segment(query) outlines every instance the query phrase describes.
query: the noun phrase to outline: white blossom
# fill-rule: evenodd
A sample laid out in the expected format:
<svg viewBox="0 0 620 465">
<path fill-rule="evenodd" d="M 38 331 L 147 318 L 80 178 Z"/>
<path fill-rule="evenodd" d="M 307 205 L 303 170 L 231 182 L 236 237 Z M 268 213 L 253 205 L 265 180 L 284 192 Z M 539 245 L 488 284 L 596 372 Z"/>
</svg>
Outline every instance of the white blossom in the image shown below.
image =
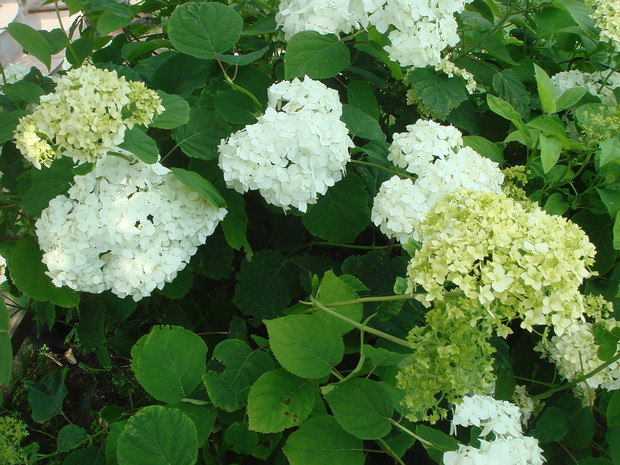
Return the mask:
<svg viewBox="0 0 620 465">
<path fill-rule="evenodd" d="M 497 400 L 490 396 L 476 395 L 464 397 L 461 403 L 455 406 L 452 424 L 453 429 L 457 426 L 476 426 L 482 428 L 481 436 L 486 436 L 492 432 L 497 436 L 510 436 L 517 437 L 522 436 L 521 419 L 521 411 L 516 405 L 510 402 Z"/>
<path fill-rule="evenodd" d="M 320 82 L 306 77 L 303 82 L 296 78 L 290 82 L 284 81 L 270 87 L 268 108 L 255 124 L 249 125 L 233 134 L 219 145 L 219 165 L 223 172 L 227 185 L 241 193 L 257 189 L 268 203 L 286 209 L 292 206 L 303 212 L 331 187 L 342 178 L 346 164 L 350 159 L 349 148 L 354 147 L 345 124 L 340 119 L 342 108 L 337 91 L 328 88 Z"/>
<path fill-rule="evenodd" d="M 591 73 L 583 72 L 579 70 L 572 70 L 556 73 L 551 79 L 556 89 L 557 97 L 560 97 L 566 90 L 578 87 L 584 88 L 593 95 L 599 97 L 603 104 L 616 106 L 616 101 L 613 90 L 620 86 L 620 76 L 616 73 L 612 73 L 601 71 Z"/>
<path fill-rule="evenodd" d="M 14 83 L 22 79 L 30 72 L 30 68 L 28 68 L 22 65 L 14 64 L 9 64 L 3 71 L 4 76 L 0 76 L 0 85 Z"/>
<path fill-rule="evenodd" d="M 538 440 L 532 437 L 523 436 L 521 437 L 497 438 L 491 441 L 480 440 L 480 449 L 469 446 L 459 445 L 458 451 L 453 451 L 445 452 L 443 456 L 443 465 L 542 465 L 545 461 L 541 449 L 538 444 Z"/>
<path fill-rule="evenodd" d="M 139 161 L 131 163 L 119 157 L 108 156 L 100 158 L 92 172 L 82 176 L 76 176 L 67 196 L 60 195 L 52 199 L 36 224 L 36 232 L 48 273 L 55 286 L 66 285 L 75 290 L 96 293 L 109 289 L 120 297 L 131 295 L 135 301 L 147 296 L 156 288 L 161 289 L 166 282 L 171 282 L 209 236 L 226 213 L 226 209 L 214 207 L 175 178 L 169 170 L 158 163 L 149 166 Z"/>
</svg>

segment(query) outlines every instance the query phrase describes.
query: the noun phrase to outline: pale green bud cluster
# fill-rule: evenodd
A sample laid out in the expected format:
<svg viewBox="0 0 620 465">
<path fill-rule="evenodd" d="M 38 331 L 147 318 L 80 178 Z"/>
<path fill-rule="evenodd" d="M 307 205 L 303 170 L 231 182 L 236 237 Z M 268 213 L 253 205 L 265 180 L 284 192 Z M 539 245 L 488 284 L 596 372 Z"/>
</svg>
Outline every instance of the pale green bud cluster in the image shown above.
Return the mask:
<svg viewBox="0 0 620 465">
<path fill-rule="evenodd" d="M 427 326 L 413 327 L 408 336 L 408 340 L 413 348 L 412 362 L 397 374 L 398 387 L 406 393 L 401 403 L 409 409 L 408 418 L 413 421 L 428 421 L 433 423 L 446 416 L 448 410 L 439 405 L 445 400 L 452 404 L 472 391 L 476 393 L 485 393 L 490 391 L 494 378 L 492 371 L 492 355 L 495 350 L 488 342 L 488 332 L 476 324 L 480 311 L 476 302 L 465 298 L 439 302 L 425 315 Z"/>
<path fill-rule="evenodd" d="M 53 160 L 62 156 L 71 156 L 75 162 L 94 162 L 97 158 L 115 149 L 123 142 L 125 130 L 137 124 L 146 125 L 150 124 L 155 116 L 162 113 L 164 109 L 160 98 L 155 91 L 149 89 L 141 82 L 126 81 L 124 77 L 119 77 L 116 72 L 96 68 L 91 65 L 85 65 L 80 68 L 72 70 L 57 80 L 57 87 L 53 93 L 42 96 L 39 104 L 34 112 L 22 118 L 15 132 L 16 146 L 31 163 L 39 169 L 42 165 L 49 166 Z"/>
<path fill-rule="evenodd" d="M 578 289 L 584 279 L 592 275 L 588 268 L 594 261 L 595 249 L 584 232 L 575 224 L 559 216 L 551 216 L 534 204 L 522 204 L 502 194 L 467 191 L 459 191 L 447 195 L 433 206 L 423 224 L 423 230 L 432 231 L 410 263 L 408 269 L 408 292 L 413 293 L 419 286 L 428 292 L 419 299 L 426 305 L 444 299 L 447 285 L 456 288 L 452 292 L 459 291 L 480 304 L 482 315 L 490 315 L 492 324 L 503 337 L 511 330 L 500 323 L 520 318 L 522 327 L 530 331 L 534 325 L 553 325 L 555 333 L 559 335 L 584 313 L 583 298 Z"/>
<path fill-rule="evenodd" d="M 2 416 L 0 419 L 0 456 L 2 465 L 13 465 L 26 462 L 26 457 L 21 447 L 20 443 L 28 434 L 26 424 L 21 421 L 8 416 Z"/>
</svg>

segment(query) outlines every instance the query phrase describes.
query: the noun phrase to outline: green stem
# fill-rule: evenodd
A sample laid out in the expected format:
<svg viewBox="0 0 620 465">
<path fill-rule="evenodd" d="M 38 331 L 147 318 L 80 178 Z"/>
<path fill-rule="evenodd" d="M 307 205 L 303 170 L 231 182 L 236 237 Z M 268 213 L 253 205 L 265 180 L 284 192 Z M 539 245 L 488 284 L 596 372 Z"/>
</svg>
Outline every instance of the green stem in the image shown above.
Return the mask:
<svg viewBox="0 0 620 465">
<path fill-rule="evenodd" d="M 373 163 L 360 160 L 352 159 L 351 163 L 367 166 L 382 170 L 396 175 L 403 179 L 407 179 L 408 178 L 414 180 L 417 178 L 415 177 L 398 171 L 378 164 Z"/>
<path fill-rule="evenodd" d="M 400 465 L 405 465 L 405 463 L 392 449 L 387 442 L 382 439 L 377 439 L 376 441 L 387 453 L 393 457 L 396 462 Z"/>
<path fill-rule="evenodd" d="M 614 357 L 607 361 L 588 373 L 573 381 L 568 383 L 549 390 L 543 393 L 531 397 L 535 400 L 541 400 L 549 397 L 553 394 L 564 390 L 569 389 L 585 381 L 589 378 L 597 374 L 620 359 L 620 351 Z"/>
<path fill-rule="evenodd" d="M 303 302 L 300 303 L 310 304 L 323 311 L 350 324 L 356 328 L 390 341 L 397 344 L 411 349 L 412 347 L 408 341 L 395 337 L 391 335 L 357 322 L 348 318 L 318 302 L 315 298 L 311 296 L 311 303 Z"/>
<path fill-rule="evenodd" d="M 257 111 L 256 116 L 262 114 L 262 105 L 254 95 L 246 89 L 234 83 L 233 79 L 230 78 L 221 62 L 217 56 L 215 56 L 218 63 L 226 81 L 232 88 L 241 92 L 248 96 L 252 101 Z"/>
<path fill-rule="evenodd" d="M 67 41 L 67 49 L 71 54 L 75 63 L 79 63 L 79 59 L 77 55 L 73 49 L 70 39 L 65 29 L 60 16 L 59 8 L 58 4 L 58 0 L 54 0 L 56 16 L 59 24 L 59 26 L 65 37 Z"/>
<path fill-rule="evenodd" d="M 392 419 L 389 419 L 390 423 L 391 423 L 399 429 L 417 440 L 421 443 L 429 447 L 431 447 L 438 450 L 443 450 L 443 449 L 439 447 L 439 446 L 424 439 L 417 435 L 407 428 L 403 426 L 399 423 Z"/>
</svg>

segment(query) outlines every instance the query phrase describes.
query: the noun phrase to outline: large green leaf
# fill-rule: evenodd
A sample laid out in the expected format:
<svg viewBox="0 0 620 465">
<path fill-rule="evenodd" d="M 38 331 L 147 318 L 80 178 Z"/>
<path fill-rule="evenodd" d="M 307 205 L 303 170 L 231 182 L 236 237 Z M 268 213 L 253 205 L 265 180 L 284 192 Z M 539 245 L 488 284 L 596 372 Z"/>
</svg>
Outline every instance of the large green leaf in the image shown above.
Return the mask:
<svg viewBox="0 0 620 465">
<path fill-rule="evenodd" d="M 77 329 L 77 334 L 84 352 L 90 352 L 99 347 L 105 340 L 104 332 L 105 318 L 105 309 L 101 302 L 92 300 L 83 302 L 80 306 L 80 313 L 81 317 Z"/>
<path fill-rule="evenodd" d="M 207 347 L 201 338 L 192 332 L 180 327 L 162 327 L 154 327 L 149 334 L 142 339 L 132 351 L 133 360 L 132 367 L 138 380 L 145 390 L 159 401 L 166 402 L 177 402 L 186 397 L 200 384 L 201 377 L 206 369 L 206 359 Z"/>
<path fill-rule="evenodd" d="M 69 454 L 62 463 L 62 465 L 82 465 L 86 464 L 91 465 L 106 465 L 106 460 L 104 450 L 96 447 L 88 447 L 83 449 L 79 449 Z"/>
<path fill-rule="evenodd" d="M 257 318 L 271 318 L 288 306 L 294 294 L 294 290 L 298 287 L 298 275 L 295 271 L 295 267 L 291 264 L 278 252 L 270 250 L 264 250 L 253 255 L 251 262 L 246 258 L 242 261 L 241 269 L 237 276 L 238 282 L 236 286 L 233 301 L 244 314 L 251 315 Z"/>
<path fill-rule="evenodd" d="M 480 136 L 473 135 L 463 136 L 463 144 L 471 148 L 481 155 L 494 161 L 500 164 L 504 162 L 503 152 L 501 150 L 496 144 Z"/>
<path fill-rule="evenodd" d="M 130 152 L 145 163 L 150 164 L 157 162 L 159 155 L 159 150 L 155 141 L 139 128 L 135 126 L 135 127 L 126 130 L 123 142 L 120 145 L 121 148 Z"/>
<path fill-rule="evenodd" d="M 445 119 L 449 113 L 467 99 L 468 95 L 464 81 L 461 79 L 454 79 L 449 77 L 444 73 L 437 72 L 431 69 L 425 68 L 413 69 L 409 74 L 408 79 L 412 87 L 413 97 L 420 100 L 426 108 L 429 111 L 439 119 Z"/>
<path fill-rule="evenodd" d="M 11 340 L 8 334 L 10 327 L 10 316 L 3 299 L 0 303 L 0 385 L 8 384 L 11 379 L 13 360 L 13 356 Z"/>
<path fill-rule="evenodd" d="M 212 404 L 198 405 L 187 402 L 178 402 L 165 406 L 182 412 L 194 422 L 196 429 L 198 442 L 199 446 L 205 443 L 209 436 L 215 423 L 217 412 L 216 408 Z"/>
<path fill-rule="evenodd" d="M 507 69 L 494 75 L 493 80 L 493 86 L 499 97 L 508 102 L 520 113 L 523 118 L 528 118 L 531 110 L 531 99 L 529 93 L 515 72 L 511 69 Z"/>
<path fill-rule="evenodd" d="M 42 166 L 40 170 L 34 169 L 29 170 L 18 178 L 18 182 L 21 184 L 29 185 L 24 192 L 21 204 L 23 209 L 26 214 L 33 218 L 39 217 L 41 213 L 48 205 L 50 200 L 58 195 L 66 193 L 70 187 L 74 177 L 72 170 L 73 163 L 71 159 L 66 156 L 53 162 L 50 167 Z"/>
<path fill-rule="evenodd" d="M 335 76 L 349 64 L 350 56 L 348 48 L 333 34 L 322 35 L 314 31 L 304 31 L 296 34 L 289 40 L 285 55 L 285 73 L 286 79 L 307 76 L 314 79 L 321 79 Z"/>
<path fill-rule="evenodd" d="M 117 442 L 117 457 L 119 465 L 193 465 L 197 462 L 198 448 L 196 429 L 191 419 L 178 410 L 153 405 L 143 408 L 135 415 L 129 419 L 123 431 L 119 436 Z"/>
<path fill-rule="evenodd" d="M 345 123 L 350 132 L 351 137 L 358 137 L 369 140 L 384 140 L 385 136 L 377 120 L 365 112 L 361 109 L 349 104 L 344 104 L 341 118 Z"/>
<path fill-rule="evenodd" d="M 291 465 L 363 465 L 365 461 L 365 456 L 362 450 L 362 441 L 342 429 L 334 417 L 324 415 L 315 417 L 302 424 L 300 428 L 290 435 L 283 450 Z"/>
<path fill-rule="evenodd" d="M 189 120 L 189 105 L 186 100 L 175 94 L 169 94 L 161 90 L 157 91 L 157 93 L 162 100 L 162 104 L 165 108 L 164 112 L 160 115 L 156 116 L 153 121 L 152 126 L 165 129 L 173 129 L 181 125 L 186 124 Z"/>
<path fill-rule="evenodd" d="M 315 205 L 309 206 L 308 211 L 302 218 L 303 223 L 311 234 L 336 243 L 350 243 L 370 224 L 370 210 L 368 204 L 368 194 L 364 186 L 364 182 L 356 175 L 349 172 L 344 178 L 328 190 L 326 194 L 320 197 Z"/>
<path fill-rule="evenodd" d="M 0 118 L 0 144 L 4 144 L 6 142 L 14 139 L 14 132 L 18 124 L 20 118 L 26 115 L 28 113 L 19 109 L 14 111 L 2 111 L 2 118 Z"/>
<path fill-rule="evenodd" d="M 232 48 L 239 40 L 244 21 L 237 12 L 228 6 L 216 2 L 206 3 L 191 2 L 177 6 L 170 18 L 168 25 L 170 38 L 175 48 L 184 53 L 198 58 L 207 59 L 215 57 L 216 53 L 222 53 Z"/>
<path fill-rule="evenodd" d="M 287 428 L 299 425 L 308 417 L 314 407 L 316 386 L 314 383 L 291 374 L 281 368 L 264 374 L 254 383 L 249 392 L 247 412 L 249 419 L 249 429 L 263 433 L 273 433 L 282 431 Z"/>
<path fill-rule="evenodd" d="M 185 154 L 191 157 L 206 160 L 210 160 L 216 158 L 219 154 L 217 148 L 223 138 L 227 137 L 230 132 L 228 125 L 216 112 L 200 107 L 202 108 L 192 108 L 190 111 L 189 121 L 185 124 L 176 128 L 173 132 L 172 136 Z"/>
<path fill-rule="evenodd" d="M 531 432 L 531 435 L 538 439 L 543 444 L 548 442 L 561 441 L 564 436 L 568 433 L 569 428 L 568 424 L 569 418 L 568 414 L 562 410 L 556 407 L 550 407 L 543 411 L 539 418 L 537 420 L 534 428 Z"/>
<path fill-rule="evenodd" d="M 554 85 L 550 78 L 542 68 L 535 64 L 534 63 L 535 76 L 537 84 L 538 92 L 543 110 L 548 113 L 556 113 L 556 90 Z"/>
<path fill-rule="evenodd" d="M 28 397 L 28 401 L 32 410 L 32 419 L 38 423 L 44 423 L 56 415 L 62 413 L 62 408 L 63 402 L 68 393 L 64 383 L 67 373 L 68 368 L 64 368 L 55 371 L 43 378 L 40 382 L 27 384 L 25 389 L 29 392 Z"/>
<path fill-rule="evenodd" d="M 516 111 L 512 105 L 504 100 L 487 93 L 487 103 L 491 111 L 510 121 L 515 125 L 522 135 L 527 145 L 531 145 L 531 137 L 526 127 L 520 114 Z"/>
<path fill-rule="evenodd" d="M 341 362 L 344 352 L 344 345 L 340 332 L 322 320 L 315 319 L 305 315 L 291 315 L 265 322 L 268 331 L 270 347 L 279 363 L 288 371 L 302 378 L 320 378 L 329 374 L 334 366 Z"/>
<path fill-rule="evenodd" d="M 360 109 L 375 119 L 379 121 L 380 113 L 379 106 L 371 84 L 366 81 L 353 81 L 347 85 L 347 98 L 349 104 Z"/>
<path fill-rule="evenodd" d="M 58 450 L 63 452 L 67 452 L 73 449 L 82 441 L 86 438 L 86 431 L 82 428 L 76 425 L 65 425 L 58 433 L 57 442 Z"/>
<path fill-rule="evenodd" d="M 63 307 L 69 307 L 76 306 L 79 301 L 79 296 L 72 290 L 65 286 L 59 288 L 54 285 L 49 277 L 45 274 L 46 268 L 42 261 L 42 254 L 38 246 L 36 239 L 32 237 L 23 237 L 14 248 L 9 264 L 11 274 L 11 278 L 13 282 L 21 292 L 39 301 L 49 301 L 56 305 Z"/>
<path fill-rule="evenodd" d="M 540 133 L 539 138 L 541 153 L 541 160 L 544 173 L 548 173 L 556 164 L 560 157 L 562 150 L 562 142 L 558 137 L 551 135 L 547 135 Z"/>
<path fill-rule="evenodd" d="M 252 124 L 257 121 L 255 116 L 256 108 L 251 98 L 244 93 L 236 90 L 226 90 L 217 94 L 214 98 L 216 110 L 227 122 L 234 124 Z"/>
<path fill-rule="evenodd" d="M 204 178 L 198 173 L 180 168 L 173 167 L 171 170 L 175 177 L 187 187 L 195 191 L 199 194 L 212 205 L 218 208 L 222 208 L 226 207 L 226 203 L 218 191 L 211 182 Z"/>
<path fill-rule="evenodd" d="M 246 405 L 249 391 L 253 383 L 264 373 L 273 369 L 273 360 L 266 352 L 259 350 L 252 350 L 245 342 L 235 339 L 229 339 L 222 342 L 215 347 L 213 357 L 226 367 L 220 374 L 209 370 L 203 377 L 203 381 L 214 405 L 227 411 L 232 412 Z"/>
<path fill-rule="evenodd" d="M 25 51 L 40 60 L 49 70 L 51 66 L 51 47 L 49 43 L 40 32 L 25 24 L 17 22 L 12 22 L 7 26 L 7 31 L 22 47 Z"/>
<path fill-rule="evenodd" d="M 329 306 L 330 303 L 334 303 L 348 301 L 359 298 L 357 293 L 346 283 L 330 270 L 325 273 L 320 285 L 317 297 L 318 300 L 325 305 Z M 326 325 L 334 327 L 340 334 L 344 334 L 355 328 L 352 325 L 334 316 L 322 311 L 317 311 L 310 317 L 323 321 Z M 363 305 L 360 303 L 350 305 L 333 307 L 333 310 L 344 316 L 357 322 L 361 320 L 363 312 Z"/>
<path fill-rule="evenodd" d="M 415 433 L 427 442 L 421 442 L 421 443 L 431 458 L 438 463 L 442 463 L 443 454 L 447 451 L 458 449 L 458 441 L 453 437 L 448 435 L 437 429 L 421 424 L 417 424 L 415 431 Z"/>
<path fill-rule="evenodd" d="M 325 396 L 325 397 L 336 419 L 342 428 L 349 433 L 361 439 L 378 439 L 387 435 L 392 427 L 390 421 L 394 408 L 389 394 L 380 382 L 362 378 L 357 378 L 337 386 Z"/>
</svg>

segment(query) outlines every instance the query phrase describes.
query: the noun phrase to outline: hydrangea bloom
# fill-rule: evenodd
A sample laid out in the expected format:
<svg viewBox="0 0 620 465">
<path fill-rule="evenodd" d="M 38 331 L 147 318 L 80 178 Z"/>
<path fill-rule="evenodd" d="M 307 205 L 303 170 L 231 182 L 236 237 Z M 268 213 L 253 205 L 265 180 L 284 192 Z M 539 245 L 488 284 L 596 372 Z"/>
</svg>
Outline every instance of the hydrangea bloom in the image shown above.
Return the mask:
<svg viewBox="0 0 620 465">
<path fill-rule="evenodd" d="M 342 108 L 337 91 L 328 88 L 320 82 L 307 77 L 302 81 L 296 79 L 275 84 L 269 88 L 269 99 L 268 108 L 255 124 L 249 125 L 233 134 L 219 145 L 219 165 L 223 172 L 226 184 L 241 193 L 251 190 L 258 190 L 268 203 L 287 209 L 292 205 L 304 213 L 308 204 L 314 204 L 317 198 L 342 178 L 346 164 L 350 159 L 349 148 L 354 147 L 345 124 L 340 119 Z"/>
<path fill-rule="evenodd" d="M 0 284 L 1 284 L 6 281 L 6 273 L 5 275 L 6 269 L 6 259 L 2 256 L 0 254 Z"/>
<path fill-rule="evenodd" d="M 72 70 L 57 80 L 57 86 L 54 92 L 40 97 L 40 103 L 34 112 L 20 119 L 15 134 L 16 145 L 25 157 L 38 168 L 42 165 L 49 166 L 54 159 L 64 155 L 72 157 L 76 162 L 94 162 L 98 157 L 116 149 L 119 144 L 123 142 L 125 130 L 136 124 L 147 125 L 151 123 L 155 115 L 161 114 L 164 110 L 157 92 L 147 89 L 142 82 L 127 81 L 112 71 L 98 69 L 91 65 L 84 65 L 80 68 Z"/>
<path fill-rule="evenodd" d="M 426 304 L 444 298 L 444 287 L 448 282 L 470 298 L 478 301 L 504 335 L 510 331 L 497 323 L 520 317 L 522 321 L 521 326 L 530 331 L 534 325 L 553 324 L 556 334 L 560 335 L 584 312 L 583 299 L 578 290 L 584 279 L 592 275 L 588 269 L 593 263 L 595 249 L 584 232 L 578 226 L 562 217 L 549 215 L 534 204 L 522 204 L 501 194 L 470 191 L 465 190 L 446 195 L 431 210 L 422 226 L 424 235 L 431 234 L 408 265 L 409 293 L 421 285 L 428 293 L 419 297 Z"/>
<path fill-rule="evenodd" d="M 530 418 L 541 406 L 539 401 L 535 402 L 533 398 L 527 393 L 526 386 L 522 385 L 516 385 L 515 390 L 513 394 L 513 399 L 514 403 L 518 406 L 522 414 L 522 424 L 525 425 L 527 424 Z"/>
<path fill-rule="evenodd" d="M 620 86 L 620 78 L 615 72 L 609 76 L 609 72 L 598 72 L 588 73 L 577 70 L 571 70 L 555 74 L 551 79 L 555 86 L 558 98 L 567 90 L 573 88 L 582 87 L 588 90 L 591 94 L 600 98 L 602 103 L 608 105 L 616 106 L 616 101 L 613 90 Z"/>
<path fill-rule="evenodd" d="M 600 39 L 601 41 L 611 43 L 616 50 L 620 48 L 620 2 L 617 0 L 589 0 L 588 2 L 595 10 L 591 17 L 595 22 L 597 27 L 601 28 Z"/>
<path fill-rule="evenodd" d="M 22 79 L 30 72 L 30 68 L 28 68 L 22 65 L 13 64 L 9 64 L 4 70 L 4 79 L 0 74 L 0 85 L 14 83 Z"/>
<path fill-rule="evenodd" d="M 519 409 L 515 404 L 505 401 L 499 401 L 490 396 L 478 395 L 464 397 L 460 403 L 455 406 L 452 423 L 453 429 L 457 426 L 476 426 L 482 428 L 481 436 L 486 436 L 490 433 L 494 433 L 497 436 L 518 436 L 522 435 L 521 422 L 521 413 Z"/>
<path fill-rule="evenodd" d="M 498 438 L 491 441 L 480 440 L 480 449 L 469 446 L 459 445 L 459 449 L 456 451 L 445 452 L 443 456 L 443 465 L 542 465 L 545 461 L 537 439 L 527 436 L 518 437 Z"/>
<path fill-rule="evenodd" d="M 561 336 L 555 335 L 548 341 L 538 345 L 536 349 L 554 362 L 559 373 L 570 382 L 592 371 L 604 362 L 598 358 L 597 351 L 599 346 L 595 344 L 594 324 L 577 319 Z M 583 400 L 587 404 L 591 404 L 594 399 L 593 391 L 600 387 L 609 390 L 620 390 L 620 361 L 616 361 L 602 370 L 576 386 L 575 391 Z M 613 318 L 599 320 L 599 324 L 609 331 L 620 326 L 619 322 Z"/>
<path fill-rule="evenodd" d="M 36 232 L 49 275 L 56 286 L 66 285 L 76 290 L 97 293 L 109 289 L 121 298 L 130 295 L 136 300 L 146 297 L 156 288 L 161 288 L 176 277 L 177 272 L 183 269 L 197 249 L 214 230 L 226 213 L 226 209 L 214 207 L 175 178 L 168 169 L 159 164 L 148 165 L 138 161 L 133 163 L 119 157 L 109 156 L 100 158 L 92 172 L 82 176 L 76 176 L 68 196 L 60 195 L 52 199 L 36 224 Z"/>
<path fill-rule="evenodd" d="M 463 147 L 456 153 L 438 159 L 433 163 L 428 163 L 425 169 L 422 161 L 431 157 L 430 147 L 428 153 L 421 149 L 419 158 L 410 160 L 408 165 L 417 167 L 423 172 L 414 185 L 410 179 L 401 179 L 395 176 L 382 184 L 375 198 L 371 215 L 372 220 L 386 236 L 395 237 L 400 243 L 406 243 L 410 238 L 421 240 L 420 225 L 433 205 L 448 193 L 460 189 L 471 189 L 486 192 L 500 192 L 503 179 L 503 174 L 496 163 L 481 156 L 469 147 Z M 441 155 L 449 150 L 449 140 L 437 144 L 437 153 Z"/>
</svg>

